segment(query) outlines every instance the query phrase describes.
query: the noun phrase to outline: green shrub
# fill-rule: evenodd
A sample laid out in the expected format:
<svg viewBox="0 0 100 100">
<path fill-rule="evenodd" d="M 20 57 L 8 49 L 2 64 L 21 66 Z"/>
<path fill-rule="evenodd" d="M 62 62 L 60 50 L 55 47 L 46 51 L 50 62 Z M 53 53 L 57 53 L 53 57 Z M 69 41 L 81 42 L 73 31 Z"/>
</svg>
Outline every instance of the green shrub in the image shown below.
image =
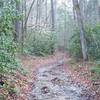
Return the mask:
<svg viewBox="0 0 100 100">
<path fill-rule="evenodd" d="M 100 74 L 100 66 L 94 66 L 96 67 L 92 67 L 91 70 L 92 73 Z"/>
<path fill-rule="evenodd" d="M 50 54 L 52 54 L 54 52 L 55 44 L 55 37 L 54 33 L 47 31 L 45 31 L 39 32 L 38 31 L 30 34 L 32 35 L 30 37 L 28 36 L 26 40 L 28 41 L 26 41 L 25 52 L 28 53 L 33 54 L 37 56 L 44 56 Z"/>
<path fill-rule="evenodd" d="M 76 58 L 81 58 L 82 57 L 81 48 L 80 39 L 79 32 L 77 30 L 76 32 L 70 39 L 69 41 L 70 45 L 69 43 L 69 48 L 68 49 L 71 55 L 72 56 Z"/>
<path fill-rule="evenodd" d="M 15 58 L 16 45 L 14 44 L 12 39 L 9 35 L 9 37 L 4 35 L 0 37 L 1 38 L 0 45 L 0 73 L 3 73 L 8 72 L 14 69 L 15 65 L 17 64 Z"/>
<path fill-rule="evenodd" d="M 92 81 L 100 81 L 100 66 L 98 65 L 95 66 L 90 69 L 92 74 Z"/>
<path fill-rule="evenodd" d="M 92 28 L 88 27 L 85 28 L 85 32 L 86 34 L 85 35 L 87 44 L 88 54 L 88 55 L 90 59 L 95 59 L 93 60 L 98 59 L 100 59 L 100 34 L 99 36 L 100 32 L 100 25 L 98 25 Z M 80 41 L 79 31 L 75 31 L 77 32 L 72 36 L 70 40 L 69 51 L 72 56 L 77 58 L 81 58 L 82 56 L 81 48 Z"/>
<path fill-rule="evenodd" d="M 13 69 L 14 71 L 17 67 L 15 66 L 17 66 L 16 57 L 15 59 L 16 46 L 15 42 L 13 40 L 13 34 L 14 32 L 13 27 L 14 27 L 13 23 L 17 17 L 16 17 L 15 13 L 16 13 L 14 6 L 15 2 L 14 0 L 10 1 L 8 0 L 8 2 L 5 0 L 0 1 L 2 2 L 2 6 L 0 6 L 0 75 L 6 74 L 12 72 Z"/>
</svg>

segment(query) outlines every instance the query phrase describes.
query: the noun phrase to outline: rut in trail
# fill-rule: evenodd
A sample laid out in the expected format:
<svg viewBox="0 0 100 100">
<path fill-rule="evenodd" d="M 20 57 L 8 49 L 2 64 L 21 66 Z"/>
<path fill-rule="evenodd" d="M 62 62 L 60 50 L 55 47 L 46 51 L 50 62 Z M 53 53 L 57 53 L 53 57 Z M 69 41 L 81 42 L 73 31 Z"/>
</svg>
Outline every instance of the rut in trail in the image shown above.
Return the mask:
<svg viewBox="0 0 100 100">
<path fill-rule="evenodd" d="M 56 64 L 51 64 L 47 66 L 45 66 L 39 69 L 36 73 L 36 78 L 37 78 L 35 82 L 33 84 L 32 90 L 29 94 L 28 100 L 94 100 L 93 97 L 93 95 L 89 94 L 89 93 L 85 87 L 76 85 L 77 84 L 72 83 L 71 78 L 70 80 L 70 76 L 67 75 L 62 68 L 62 64 L 58 64 L 58 63 Z"/>
</svg>

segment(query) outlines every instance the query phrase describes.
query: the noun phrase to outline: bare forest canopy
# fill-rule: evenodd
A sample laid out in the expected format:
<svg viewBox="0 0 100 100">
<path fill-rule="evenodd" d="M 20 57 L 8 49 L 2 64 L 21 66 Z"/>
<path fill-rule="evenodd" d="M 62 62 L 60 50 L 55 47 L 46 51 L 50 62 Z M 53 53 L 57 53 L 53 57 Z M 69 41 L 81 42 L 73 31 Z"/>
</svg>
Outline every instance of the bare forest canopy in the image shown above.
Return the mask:
<svg viewBox="0 0 100 100">
<path fill-rule="evenodd" d="M 17 40 L 21 42 L 22 53 L 25 46 L 25 52 L 29 52 L 33 53 L 36 51 L 43 53 L 42 55 L 44 55 L 44 50 L 42 51 L 34 50 L 36 49 L 35 46 L 37 40 L 38 44 L 38 46 L 46 43 L 39 44 L 39 41 L 46 37 L 46 38 L 50 38 L 46 35 L 48 32 L 48 35 L 53 35 L 51 41 L 56 43 L 50 43 L 53 44 L 54 44 L 54 49 L 57 48 L 70 49 L 71 52 L 72 55 L 73 53 L 73 56 L 77 56 L 77 53 L 80 52 L 79 56 L 83 57 L 84 61 L 88 59 L 88 56 L 92 56 L 94 60 L 94 53 L 98 51 L 92 50 L 91 49 L 91 43 L 86 43 L 86 38 L 88 38 L 87 34 L 91 35 L 90 37 L 94 39 L 92 40 L 90 39 L 89 41 L 94 41 L 94 45 L 97 46 L 92 48 L 98 48 L 100 47 L 96 45 L 100 45 L 100 44 L 97 43 L 96 37 L 94 32 L 90 33 L 85 31 L 91 31 L 95 30 L 95 28 L 99 27 L 100 21 L 100 1 L 98 0 L 54 0 L 21 0 L 20 2 L 19 0 L 16 6 L 17 14 L 22 16 L 22 20 L 16 22 L 16 24 L 15 31 L 16 29 L 15 40 Z M 77 32 L 77 38 L 81 38 L 79 40 L 79 41 L 78 47 L 72 43 L 75 43 L 78 39 L 75 41 L 70 41 L 72 36 L 75 40 L 75 37 L 72 35 L 76 34 Z M 52 50 L 48 52 L 48 50 L 47 49 L 46 53 L 52 52 Z M 40 40 L 39 40 L 34 38 L 41 38 Z M 44 48 L 48 48 L 50 47 L 45 47 L 41 46 Z M 70 46 L 74 45 L 74 47 L 73 48 Z M 71 49 L 76 49 L 73 51 Z M 39 35 L 40 37 L 38 37 L 38 33 Z M 41 35 L 45 35 L 43 36 L 41 37 Z M 53 38 L 55 41 L 52 40 Z M 48 45 L 50 45 L 49 44 L 45 44 Z M 28 48 L 29 50 L 26 49 Z M 79 37 L 78 36 L 79 33 Z"/>
</svg>

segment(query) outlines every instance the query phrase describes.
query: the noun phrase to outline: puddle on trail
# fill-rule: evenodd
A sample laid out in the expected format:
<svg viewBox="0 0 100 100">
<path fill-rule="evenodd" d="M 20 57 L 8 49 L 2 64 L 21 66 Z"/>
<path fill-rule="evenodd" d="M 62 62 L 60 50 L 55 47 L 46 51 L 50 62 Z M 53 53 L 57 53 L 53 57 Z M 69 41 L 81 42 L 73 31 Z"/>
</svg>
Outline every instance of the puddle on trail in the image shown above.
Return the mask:
<svg viewBox="0 0 100 100">
<path fill-rule="evenodd" d="M 47 66 L 47 67 L 45 66 L 44 68 L 40 68 L 36 73 L 37 80 L 35 81 L 33 86 L 32 89 L 31 93 L 29 95 L 28 100 L 94 100 L 93 97 L 93 95 L 89 94 L 89 91 L 88 93 L 86 88 L 82 86 L 78 86 L 78 85 L 72 83 L 69 76 L 63 71 L 61 66 L 53 65 L 51 66 Z"/>
</svg>

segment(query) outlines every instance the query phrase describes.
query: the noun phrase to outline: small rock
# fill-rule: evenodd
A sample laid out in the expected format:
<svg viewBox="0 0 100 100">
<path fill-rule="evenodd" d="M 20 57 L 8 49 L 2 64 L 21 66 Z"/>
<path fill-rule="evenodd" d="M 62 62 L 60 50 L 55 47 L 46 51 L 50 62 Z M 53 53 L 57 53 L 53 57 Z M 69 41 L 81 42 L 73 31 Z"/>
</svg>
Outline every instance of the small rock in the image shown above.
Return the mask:
<svg viewBox="0 0 100 100">
<path fill-rule="evenodd" d="M 49 88 L 45 86 L 45 87 L 42 88 L 41 91 L 43 94 L 46 94 L 50 92 Z"/>
</svg>

